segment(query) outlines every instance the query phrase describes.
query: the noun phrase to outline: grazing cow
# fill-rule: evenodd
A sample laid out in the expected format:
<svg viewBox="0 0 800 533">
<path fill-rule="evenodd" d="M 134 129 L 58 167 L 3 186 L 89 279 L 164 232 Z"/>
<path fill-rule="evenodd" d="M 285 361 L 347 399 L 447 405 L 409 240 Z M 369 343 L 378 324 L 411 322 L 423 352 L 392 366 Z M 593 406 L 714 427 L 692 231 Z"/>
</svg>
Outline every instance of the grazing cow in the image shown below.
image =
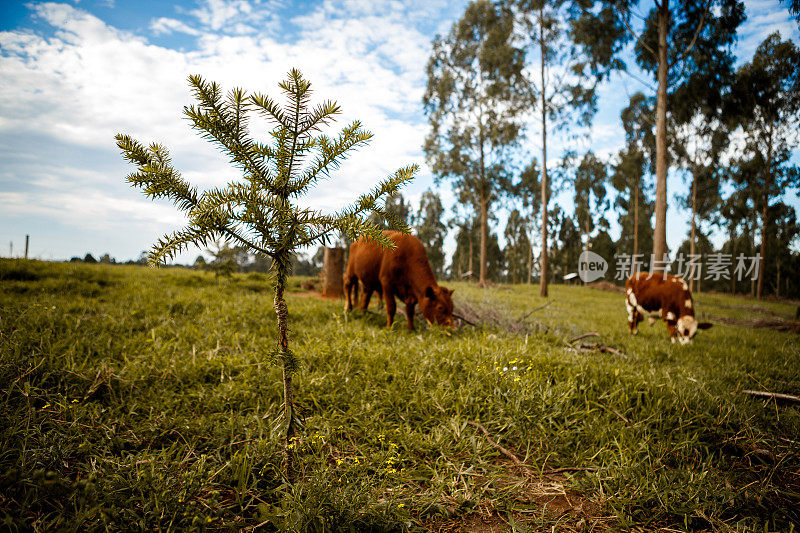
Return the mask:
<svg viewBox="0 0 800 533">
<path fill-rule="evenodd" d="M 360 306 L 363 311 L 367 309 L 372 292 L 376 292 L 384 298 L 387 316 L 387 327 L 391 327 L 396 310 L 395 296 L 406 304 L 407 328 L 412 331 L 415 306 L 418 302 L 422 313 L 428 322 L 448 326 L 453 326 L 453 312 L 452 291 L 438 285 L 431 269 L 423 244 L 415 237 L 394 231 L 386 231 L 383 233 L 392 240 L 396 247 L 392 249 L 383 249 L 378 244 L 363 237 L 351 245 L 347 268 L 344 278 L 344 290 L 347 298 L 345 310 L 350 310 L 358 296 L 358 282 L 363 283 L 363 293 Z"/>
<path fill-rule="evenodd" d="M 660 315 L 666 323 L 670 338 L 673 343 L 678 339 L 681 344 L 685 344 L 691 341 L 698 329 L 708 329 L 713 325 L 706 322 L 698 323 L 695 319 L 692 297 L 687 284 L 682 278 L 668 274 L 664 277 L 661 273 L 650 274 L 644 271 L 633 275 L 626 281 L 626 307 L 628 315 L 628 322 L 631 334 L 636 334 L 638 330 L 638 323 L 643 320 L 643 315 L 648 315 L 651 326 L 655 321 L 655 317 Z"/>
</svg>

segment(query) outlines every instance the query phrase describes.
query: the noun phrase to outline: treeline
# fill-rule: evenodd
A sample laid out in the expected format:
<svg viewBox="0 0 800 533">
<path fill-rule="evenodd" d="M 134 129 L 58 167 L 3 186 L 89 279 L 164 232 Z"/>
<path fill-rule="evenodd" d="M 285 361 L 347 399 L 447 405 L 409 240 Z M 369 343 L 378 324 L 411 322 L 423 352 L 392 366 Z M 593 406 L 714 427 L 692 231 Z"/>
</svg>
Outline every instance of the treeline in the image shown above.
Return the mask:
<svg viewBox="0 0 800 533">
<path fill-rule="evenodd" d="M 478 0 L 471 2 L 447 34 L 435 37 L 427 67 L 427 84 L 422 103 L 430 126 L 423 148 L 437 187 L 446 184 L 455 194 L 454 211 L 446 214 L 436 190 L 425 191 L 418 206 L 411 206 L 399 194 L 388 199 L 386 211 L 410 225 L 427 248 L 431 264 L 439 277 L 516 283 L 537 281 L 544 297 L 550 284 L 577 270 L 580 252 L 592 250 L 610 263 L 606 280 L 624 281 L 625 268 L 678 273 L 690 280 L 694 289 L 800 298 L 797 213 L 785 196 L 800 188 L 800 169 L 791 156 L 800 143 L 800 49 L 777 33 L 768 36 L 745 63 L 736 69 L 735 42 L 746 13 L 740 0 L 665 0 L 641 6 L 634 0 Z M 599 104 L 597 88 L 613 74 L 634 77 L 649 89 L 633 94 L 619 116 L 625 142 L 610 156 L 575 149 L 553 154 L 553 136 L 572 146 L 589 145 L 587 135 Z M 208 266 L 221 270 L 267 271 L 268 261 L 235 248 L 218 248 Z M 668 197 L 677 203 L 690 228 L 678 249 L 668 250 L 666 238 Z M 321 266 L 321 252 L 310 258 L 293 257 L 293 273 L 314 276 Z M 456 242 L 453 254 L 447 258 L 443 246 L 449 232 Z M 668 174 L 684 178 L 677 190 L 667 191 Z M 570 194 L 572 207 L 559 206 L 554 196 Z M 616 240 L 609 233 L 613 220 L 622 230 Z M 790 2 L 791 14 L 800 17 L 796 2 Z M 202 268 L 207 261 L 201 255 L 195 265 Z"/>
<path fill-rule="evenodd" d="M 271 262 L 260 255 L 249 252 L 242 246 L 231 246 L 226 242 L 220 241 L 215 243 L 204 251 L 209 257 L 198 255 L 193 263 L 185 265 L 177 263 L 165 266 L 183 268 L 191 268 L 210 271 L 217 276 L 229 276 L 236 272 L 247 273 L 253 272 L 266 273 L 270 270 Z M 322 267 L 324 249 L 320 248 L 315 255 L 307 258 L 296 255 L 292 256 L 291 260 L 292 274 L 299 276 L 316 276 Z M 119 262 L 107 253 L 96 259 L 91 253 L 87 253 L 83 258 L 76 256 L 71 258 L 69 262 L 82 262 L 92 264 L 129 265 L 148 265 L 148 251 L 143 251 L 138 259 Z"/>
<path fill-rule="evenodd" d="M 456 249 L 448 271 L 453 278 L 472 272 L 481 284 L 491 280 L 517 282 L 538 278 L 543 296 L 549 283 L 577 270 L 580 251 L 590 249 L 610 261 L 612 279 L 620 262 L 647 270 L 689 273 L 699 288 L 798 297 L 800 288 L 791 274 L 798 272 L 796 212 L 793 206 L 781 201 L 785 192 L 800 187 L 800 173 L 790 157 L 798 145 L 800 106 L 800 50 L 776 32 L 766 38 L 749 61 L 736 70 L 734 45 L 745 14 L 743 2 L 727 0 L 657 2 L 645 13 L 636 13 L 637 1 L 552 0 L 476 1 L 470 3 L 448 34 L 435 38 L 427 68 L 428 85 L 422 102 L 431 127 L 423 148 L 438 185 L 446 181 L 456 191 L 458 206 L 449 226 L 455 230 Z M 631 55 L 652 91 L 634 93 L 620 117 L 626 140 L 615 155 L 603 159 L 590 150 L 547 155 L 554 134 L 563 140 L 585 137 L 598 106 L 597 86 L 613 73 L 635 76 L 625 59 Z M 679 250 L 669 250 L 666 243 L 667 198 L 677 199 L 691 227 Z M 571 192 L 573 207 L 569 212 L 551 200 L 559 192 Z M 667 192 L 668 173 L 685 177 L 680 190 Z M 610 221 L 616 218 L 622 232 L 616 241 L 609 236 Z M 496 209 L 502 206 L 510 213 L 506 221 L 497 220 Z M 725 241 L 716 251 L 710 242 L 723 236 Z M 503 231 L 505 247 L 499 247 L 498 231 Z M 526 147 L 538 144 L 536 155 Z"/>
</svg>

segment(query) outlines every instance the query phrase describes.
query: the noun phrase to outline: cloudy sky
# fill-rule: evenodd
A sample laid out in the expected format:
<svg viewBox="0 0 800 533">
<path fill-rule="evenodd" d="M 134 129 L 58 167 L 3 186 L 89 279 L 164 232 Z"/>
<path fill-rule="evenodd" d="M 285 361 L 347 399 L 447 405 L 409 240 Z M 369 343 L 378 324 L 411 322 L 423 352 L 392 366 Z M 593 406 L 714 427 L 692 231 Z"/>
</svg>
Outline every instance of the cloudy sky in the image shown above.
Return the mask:
<svg viewBox="0 0 800 533">
<path fill-rule="evenodd" d="M 223 184 L 236 177 L 214 146 L 196 136 L 182 114 L 182 107 L 193 102 L 185 78 L 195 72 L 226 87 L 238 86 L 272 94 L 288 69 L 296 66 L 310 79 L 317 95 L 338 100 L 343 110 L 339 126 L 357 118 L 376 135 L 372 143 L 351 157 L 329 181 L 323 182 L 307 201 L 323 210 L 334 210 L 399 167 L 415 161 L 423 168 L 405 194 L 415 205 L 421 193 L 435 185 L 420 148 L 428 129 L 421 103 L 425 82 L 424 69 L 434 35 L 446 32 L 463 11 L 465 2 L 445 0 L 326 0 L 318 2 L 283 0 L 186 0 L 181 2 L 104 0 L 60 2 L 24 2 L 0 1 L 0 255 L 9 256 L 9 242 L 18 256 L 27 233 L 31 235 L 31 256 L 46 259 L 66 259 L 75 255 L 109 253 L 120 260 L 135 258 L 160 236 L 180 226 L 183 220 L 170 204 L 151 202 L 124 181 L 131 168 L 123 161 L 114 143 L 114 133 L 125 132 L 144 142 L 157 141 L 169 147 L 176 168 L 201 188 Z M 618 113 L 633 92 L 648 89 L 629 75 L 618 75 L 600 89 L 599 112 L 589 135 L 577 143 L 602 155 L 614 153 L 623 143 Z M 766 35 L 776 30 L 800 43 L 797 24 L 776 0 L 746 2 L 748 19 L 741 30 L 737 51 L 740 62 L 747 60 Z M 685 235 L 686 214 L 678 211 L 672 194 L 685 185 L 677 174 L 671 177 L 669 243 L 675 247 Z M 523 147 L 537 152 L 535 129 Z M 447 203 L 453 203 L 448 185 L 437 188 Z M 564 143 L 556 139 L 551 151 L 557 157 Z M 797 191 L 787 191 L 787 197 L 797 206 Z M 198 253 L 194 249 L 180 258 L 189 261 Z M 506 224 L 500 211 L 500 234 Z"/>
</svg>

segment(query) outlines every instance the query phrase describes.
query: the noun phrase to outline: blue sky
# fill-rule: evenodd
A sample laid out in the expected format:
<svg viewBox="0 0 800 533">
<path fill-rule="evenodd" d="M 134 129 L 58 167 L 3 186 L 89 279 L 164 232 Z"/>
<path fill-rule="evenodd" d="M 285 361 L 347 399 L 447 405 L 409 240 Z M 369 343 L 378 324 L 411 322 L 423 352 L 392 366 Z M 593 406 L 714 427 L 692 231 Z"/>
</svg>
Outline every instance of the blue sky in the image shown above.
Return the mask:
<svg viewBox="0 0 800 533">
<path fill-rule="evenodd" d="M 465 2 L 441 0 L 384 1 L 358 0 L 327 0 L 320 2 L 294 2 L 287 0 L 204 0 L 177 2 L 112 0 L 59 2 L 16 2 L 0 1 L 0 255 L 6 256 L 13 240 L 15 256 L 20 253 L 25 234 L 31 234 L 31 256 L 46 259 L 65 259 L 75 255 L 108 253 L 121 260 L 135 257 L 162 235 L 181 225 L 182 219 L 170 204 L 151 202 L 123 180 L 131 170 L 114 147 L 114 133 L 126 132 L 143 142 L 158 141 L 170 148 L 176 168 L 200 187 L 220 186 L 234 177 L 224 158 L 192 131 L 180 111 L 191 99 L 185 77 L 196 72 L 225 86 L 275 93 L 276 84 L 292 65 L 301 69 L 321 97 L 337 99 L 343 110 L 339 127 L 358 117 L 375 135 L 374 142 L 351 157 L 336 173 L 308 198 L 309 205 L 328 210 L 335 209 L 402 165 L 415 161 L 423 168 L 405 194 L 415 205 L 422 192 L 435 185 L 420 148 L 428 129 L 421 103 L 425 82 L 424 69 L 435 33 L 445 33 L 462 12 Z M 589 133 L 576 144 L 604 156 L 614 154 L 623 143 L 619 112 L 633 92 L 646 89 L 630 76 L 616 75 L 600 89 L 598 114 Z M 742 27 L 736 54 L 745 62 L 767 34 L 776 30 L 798 42 L 798 26 L 777 1 L 746 1 L 748 20 Z M 686 234 L 687 213 L 678 210 L 674 196 L 686 186 L 676 172 L 670 179 L 669 244 L 676 247 Z M 522 147 L 536 154 L 538 133 L 534 125 Z M 566 144 L 556 136 L 548 150 L 556 159 Z M 437 190 L 449 205 L 454 197 L 445 183 Z M 788 191 L 786 197 L 797 207 L 797 191 Z M 504 211 L 500 208 L 498 233 L 505 227 Z M 197 249 L 182 255 L 182 261 L 194 259 Z M 566 195 L 556 201 L 569 206 Z"/>
</svg>

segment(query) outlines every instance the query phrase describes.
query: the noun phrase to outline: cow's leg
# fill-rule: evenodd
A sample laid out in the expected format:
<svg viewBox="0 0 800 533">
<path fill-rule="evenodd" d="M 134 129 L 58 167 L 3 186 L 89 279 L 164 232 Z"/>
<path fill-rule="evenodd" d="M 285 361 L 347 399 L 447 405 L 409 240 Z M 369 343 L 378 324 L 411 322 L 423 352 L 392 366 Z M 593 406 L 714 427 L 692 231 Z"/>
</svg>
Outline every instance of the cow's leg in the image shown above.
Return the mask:
<svg viewBox="0 0 800 533">
<path fill-rule="evenodd" d="M 636 335 L 637 333 L 638 335 L 638 324 L 643 321 L 643 316 L 641 312 L 637 307 L 635 310 L 634 308 L 633 327 L 632 334 Z"/>
<path fill-rule="evenodd" d="M 406 303 L 407 330 L 414 330 L 414 320 L 415 306 L 416 302 L 410 299 Z"/>
<path fill-rule="evenodd" d="M 360 305 L 361 311 L 367 312 L 370 300 L 373 290 L 365 285 L 363 288 L 363 292 Z"/>
<path fill-rule="evenodd" d="M 638 334 L 637 325 L 639 321 L 638 311 L 636 305 L 636 300 L 634 295 L 629 291 L 626 297 L 625 303 L 628 316 L 629 332 L 633 335 Z"/>
<path fill-rule="evenodd" d="M 346 312 L 352 310 L 354 301 L 357 299 L 358 286 L 358 282 L 357 278 L 351 277 L 346 275 L 344 279 L 344 291 L 346 296 L 345 309 Z M 353 291 L 355 285 L 355 299 L 353 296 Z"/>
<path fill-rule="evenodd" d="M 672 343 L 676 342 L 677 333 L 676 326 L 676 321 L 670 320 L 666 320 L 667 327 L 669 336 Z"/>
<path fill-rule="evenodd" d="M 396 304 L 394 295 L 389 287 L 384 286 L 382 292 L 385 304 L 387 316 L 387 327 L 391 329 L 396 311 Z"/>
</svg>

